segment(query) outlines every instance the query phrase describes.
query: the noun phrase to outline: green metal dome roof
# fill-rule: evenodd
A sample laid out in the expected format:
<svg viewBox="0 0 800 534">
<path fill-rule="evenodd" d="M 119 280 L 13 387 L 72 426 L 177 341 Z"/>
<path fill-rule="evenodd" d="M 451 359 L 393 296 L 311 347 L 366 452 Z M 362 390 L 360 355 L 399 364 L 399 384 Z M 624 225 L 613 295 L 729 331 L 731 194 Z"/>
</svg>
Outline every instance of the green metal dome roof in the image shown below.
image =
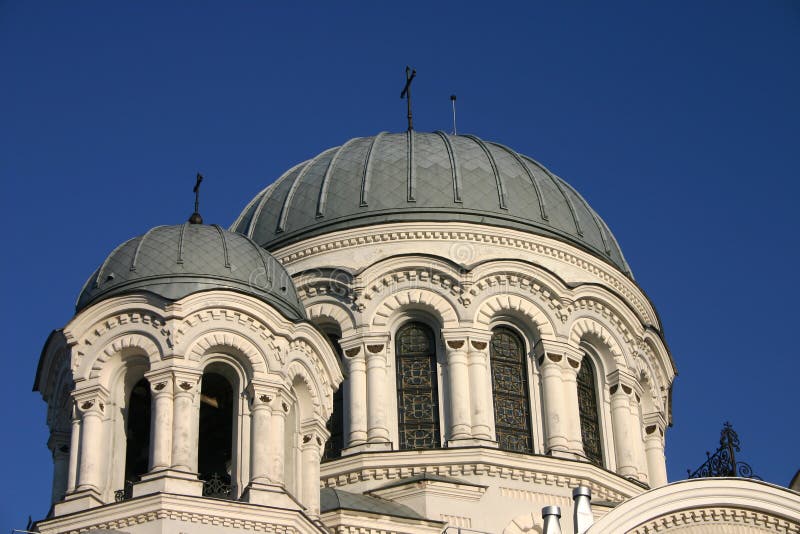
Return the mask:
<svg viewBox="0 0 800 534">
<path fill-rule="evenodd" d="M 239 234 L 227 231 L 216 225 L 186 224 L 155 227 L 143 235 L 126 241 L 115 249 L 85 284 L 76 304 L 77 311 L 111 296 L 143 291 L 153 293 L 170 300 L 177 300 L 193 293 L 215 289 L 226 289 L 252 295 L 270 304 L 290 320 L 297 321 L 307 317 L 289 275 L 277 260 L 251 240 Z"/>
<path fill-rule="evenodd" d="M 411 131 L 397 134 L 383 133 L 371 137 L 355 138 L 294 167 L 256 196 L 241 214 L 231 229 L 250 237 L 270 251 L 306 238 L 338 230 L 381 223 L 405 221 L 453 221 L 479 223 L 526 231 L 554 238 L 574 245 L 603 259 L 630 276 L 630 270 L 614 237 L 604 222 L 572 187 L 534 160 L 500 144 L 484 141 L 472 135 L 450 135 L 442 132 L 424 133 Z"/>
</svg>

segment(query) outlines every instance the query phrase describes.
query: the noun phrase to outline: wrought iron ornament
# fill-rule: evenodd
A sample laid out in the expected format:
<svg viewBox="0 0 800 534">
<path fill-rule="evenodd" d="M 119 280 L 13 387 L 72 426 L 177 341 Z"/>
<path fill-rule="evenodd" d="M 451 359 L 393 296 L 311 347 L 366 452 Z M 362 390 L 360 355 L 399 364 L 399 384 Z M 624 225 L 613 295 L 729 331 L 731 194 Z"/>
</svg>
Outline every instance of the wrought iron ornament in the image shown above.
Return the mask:
<svg viewBox="0 0 800 534">
<path fill-rule="evenodd" d="M 720 437 L 720 445 L 714 454 L 706 452 L 707 460 L 693 472 L 687 470 L 688 478 L 733 477 L 740 477 L 761 480 L 759 476 L 753 474 L 753 469 L 749 464 L 736 460 L 736 453 L 741 452 L 738 434 L 734 431 L 730 422 L 725 422 Z"/>
<path fill-rule="evenodd" d="M 437 369 L 434 339 L 431 330 L 421 323 L 409 323 L 398 331 L 396 344 L 398 415 L 398 424 L 400 449 L 428 449 L 440 447 L 440 436 Z"/>
<path fill-rule="evenodd" d="M 208 480 L 203 479 L 203 485 L 202 492 L 203 496 L 225 499 L 231 499 L 232 491 L 232 485 L 230 481 L 230 477 L 226 475 L 221 475 L 217 473 L 213 473 L 206 479 Z"/>
</svg>

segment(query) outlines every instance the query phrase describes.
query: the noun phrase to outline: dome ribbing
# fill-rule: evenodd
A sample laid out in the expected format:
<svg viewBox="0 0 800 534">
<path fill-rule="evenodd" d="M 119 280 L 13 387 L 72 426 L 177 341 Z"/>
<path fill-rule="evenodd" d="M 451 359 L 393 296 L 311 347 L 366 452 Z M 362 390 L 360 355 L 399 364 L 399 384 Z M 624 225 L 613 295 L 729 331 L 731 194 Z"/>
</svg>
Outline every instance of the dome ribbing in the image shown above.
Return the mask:
<svg viewBox="0 0 800 534">
<path fill-rule="evenodd" d="M 604 222 L 572 187 L 534 160 L 500 144 L 486 141 L 470 135 L 450 135 L 442 132 L 424 133 L 412 131 L 398 134 L 382 133 L 371 137 L 355 138 L 292 168 L 255 197 L 230 229 L 248 236 L 270 251 L 306 238 L 338 230 L 389 222 L 450 221 L 479 223 L 526 231 L 568 242 L 603 259 L 630 276 L 630 270 L 614 237 Z"/>
<path fill-rule="evenodd" d="M 288 273 L 271 255 L 245 236 L 225 230 L 216 225 L 186 224 L 155 227 L 143 235 L 129 240 L 117 247 L 85 284 L 76 304 L 77 311 L 111 296 L 146 291 L 171 300 L 177 300 L 195 292 L 217 289 L 226 289 L 252 295 L 270 304 L 290 320 L 305 320 L 305 312 Z"/>
</svg>

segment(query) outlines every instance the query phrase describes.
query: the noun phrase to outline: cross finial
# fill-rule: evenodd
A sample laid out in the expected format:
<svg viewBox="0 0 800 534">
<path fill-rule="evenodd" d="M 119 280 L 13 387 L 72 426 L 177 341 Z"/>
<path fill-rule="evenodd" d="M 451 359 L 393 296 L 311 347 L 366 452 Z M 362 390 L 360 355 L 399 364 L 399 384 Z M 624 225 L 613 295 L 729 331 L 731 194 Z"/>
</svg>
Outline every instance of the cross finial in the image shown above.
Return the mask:
<svg viewBox="0 0 800 534">
<path fill-rule="evenodd" d="M 401 99 L 406 98 L 407 100 L 407 109 L 408 131 L 413 130 L 411 95 L 411 83 L 416 75 L 416 70 L 407 66 L 405 70 L 406 76 L 406 82 L 400 96 Z"/>
<path fill-rule="evenodd" d="M 200 187 L 203 177 L 199 172 L 196 176 L 196 182 L 193 191 L 195 194 L 195 202 L 194 211 L 190 217 L 188 221 L 191 224 L 202 224 L 203 222 L 202 216 L 199 213 L 199 195 Z"/>
</svg>

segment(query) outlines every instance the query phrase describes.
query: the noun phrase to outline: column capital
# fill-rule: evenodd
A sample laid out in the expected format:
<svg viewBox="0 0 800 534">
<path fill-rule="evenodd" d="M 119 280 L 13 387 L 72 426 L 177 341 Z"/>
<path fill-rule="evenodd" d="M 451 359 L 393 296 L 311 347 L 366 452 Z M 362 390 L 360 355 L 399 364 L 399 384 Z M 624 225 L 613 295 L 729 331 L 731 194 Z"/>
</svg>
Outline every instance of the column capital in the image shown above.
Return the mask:
<svg viewBox="0 0 800 534">
<path fill-rule="evenodd" d="M 202 372 L 197 370 L 181 369 L 173 369 L 172 375 L 173 381 L 173 390 L 176 395 L 184 394 L 189 395 L 193 395 L 199 392 L 199 387 L 202 376 Z"/>
<path fill-rule="evenodd" d="M 553 356 L 561 356 L 561 358 L 554 359 L 550 358 L 553 361 L 559 361 L 566 365 L 566 358 L 579 362 L 583 359 L 584 352 L 580 347 L 572 344 L 568 341 L 562 340 L 550 340 L 540 339 L 533 348 L 534 355 L 537 360 L 541 360 L 544 355 Z"/>
<path fill-rule="evenodd" d="M 315 421 L 307 422 L 300 427 L 300 433 L 302 437 L 302 443 L 301 447 L 312 446 L 322 448 L 330 436 L 330 433 L 327 429 L 324 424 L 316 420 Z"/>
<path fill-rule="evenodd" d="M 54 455 L 58 453 L 65 453 L 63 454 L 69 453 L 71 436 L 69 432 L 55 431 L 50 433 L 50 436 L 47 443 L 47 446 Z"/>
<path fill-rule="evenodd" d="M 616 392 L 619 388 L 627 395 L 632 395 L 632 393 L 641 394 L 641 387 L 633 374 L 626 370 L 616 369 L 607 375 L 607 382 L 612 390 L 612 394 Z"/>
<path fill-rule="evenodd" d="M 657 412 L 653 412 L 648 414 L 643 415 L 643 423 L 645 431 L 645 437 L 646 439 L 651 436 L 657 436 L 661 439 L 664 435 L 667 424 L 666 419 L 663 414 Z"/>
<path fill-rule="evenodd" d="M 442 337 L 446 342 L 464 340 L 465 342 L 465 351 L 468 347 L 466 342 L 471 342 L 473 341 L 486 343 L 488 347 L 488 343 L 491 338 L 491 333 L 492 332 L 471 327 L 458 327 L 454 328 L 450 328 L 442 329 L 441 332 Z"/>
<path fill-rule="evenodd" d="M 109 396 L 109 392 L 102 385 L 96 385 L 91 387 L 79 390 L 77 389 L 71 393 L 75 404 L 76 413 L 81 417 L 91 413 L 100 415 L 104 415 Z"/>
</svg>

